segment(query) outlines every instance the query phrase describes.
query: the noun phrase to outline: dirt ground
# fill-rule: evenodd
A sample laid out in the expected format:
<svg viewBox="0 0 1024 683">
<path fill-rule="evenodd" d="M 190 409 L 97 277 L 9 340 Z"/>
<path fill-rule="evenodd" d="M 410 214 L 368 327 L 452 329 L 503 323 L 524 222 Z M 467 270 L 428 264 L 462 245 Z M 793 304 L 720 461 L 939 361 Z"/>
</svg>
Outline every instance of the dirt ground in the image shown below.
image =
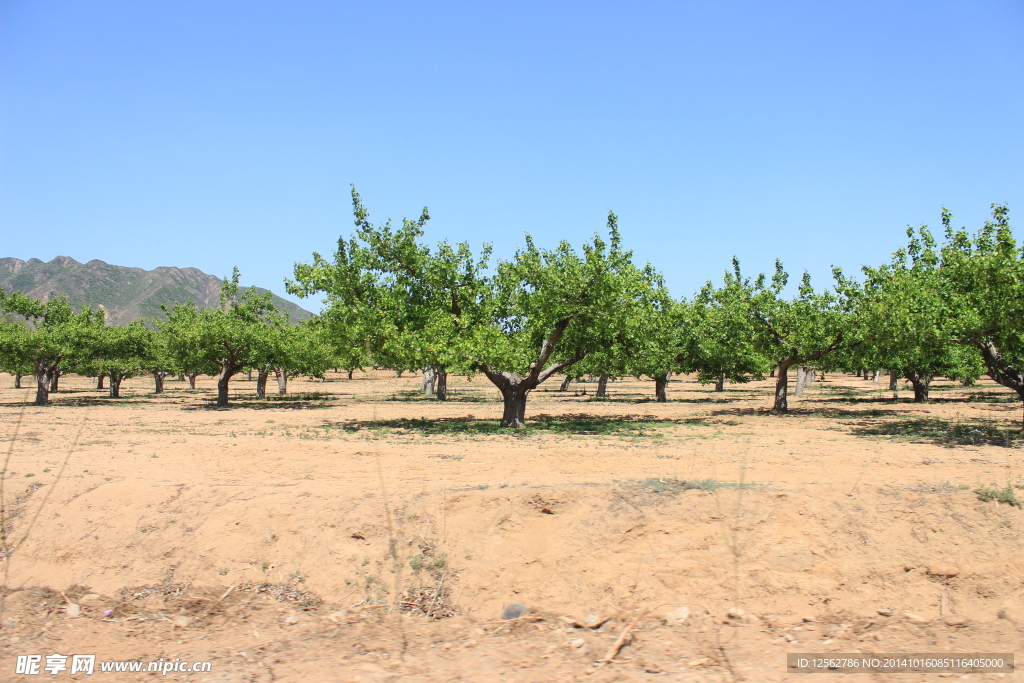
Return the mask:
<svg viewBox="0 0 1024 683">
<path fill-rule="evenodd" d="M 380 371 L 350 379 L 331 373 L 325 381 L 291 380 L 289 395 L 256 401 L 254 382 L 235 378 L 231 408 L 213 407 L 214 379 L 201 377 L 197 391 L 176 380 L 157 396 L 148 377 L 124 381 L 121 400 L 108 399 L 90 378 L 66 376 L 48 408 L 29 405 L 34 393 L 0 374 L 0 444 L 7 459 L 2 486 L 6 597 L 0 621 L 0 680 L 92 680 L 88 674 L 16 674 L 17 655 L 92 653 L 100 660 L 209 661 L 210 672 L 147 674 L 182 681 L 837 681 L 1024 680 L 1021 673 L 801 673 L 787 671 L 787 653 L 1024 653 L 1024 510 L 997 498 L 1024 497 L 1019 401 L 987 379 L 970 388 L 937 380 L 929 405 L 912 404 L 910 391 L 834 373 L 791 400 L 791 415 L 770 416 L 771 381 L 729 386 L 721 394 L 684 376 L 669 383 L 669 403 L 654 403 L 652 381 L 614 381 L 608 399 L 594 399 L 595 383 L 579 383 L 560 393 L 556 378 L 533 393 L 527 408 L 527 430 L 497 431 L 498 392 L 483 379 L 451 378 L 451 400 L 442 404 L 419 395 L 420 377 Z M 528 606 L 525 617 L 503 622 L 503 608 L 513 602 Z M 140 673 L 100 673 L 96 680 L 139 680 Z"/>
</svg>

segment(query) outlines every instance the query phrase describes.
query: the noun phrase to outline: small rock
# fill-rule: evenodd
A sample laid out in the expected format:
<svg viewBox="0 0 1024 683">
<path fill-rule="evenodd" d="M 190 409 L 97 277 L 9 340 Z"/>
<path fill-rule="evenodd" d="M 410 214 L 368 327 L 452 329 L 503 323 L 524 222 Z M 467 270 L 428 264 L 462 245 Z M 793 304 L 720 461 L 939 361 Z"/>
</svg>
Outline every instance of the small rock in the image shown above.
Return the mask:
<svg viewBox="0 0 1024 683">
<path fill-rule="evenodd" d="M 596 615 L 590 614 L 585 617 L 584 621 L 584 625 L 588 628 L 594 628 L 602 623 L 602 619 Z"/>
<path fill-rule="evenodd" d="M 735 608 L 730 608 L 727 612 L 727 616 L 731 619 L 741 619 L 745 615 L 745 611 L 742 609 L 737 607 Z"/>
<path fill-rule="evenodd" d="M 9 627 L 13 627 L 17 624 L 16 623 L 13 619 L 8 619 L 4 621 L 4 626 Z"/>
<path fill-rule="evenodd" d="M 890 617 L 895 614 L 895 610 L 892 608 L 879 608 L 877 611 L 878 614 L 882 616 Z"/>
<path fill-rule="evenodd" d="M 965 626 L 970 621 L 964 617 L 949 616 L 944 619 L 945 623 L 950 626 Z"/>
<path fill-rule="evenodd" d="M 916 623 L 926 623 L 929 621 L 922 616 L 909 612 L 905 612 L 902 616 L 907 620 Z"/>
<path fill-rule="evenodd" d="M 331 622 L 337 623 L 347 618 L 348 614 L 347 610 L 342 609 L 333 612 L 326 616 Z"/>
<path fill-rule="evenodd" d="M 477 645 L 477 641 L 473 639 L 469 640 L 465 642 L 465 647 L 474 647 Z"/>
<path fill-rule="evenodd" d="M 114 613 L 113 610 L 105 610 L 103 613 L 105 617 L 109 618 L 113 616 Z"/>
<path fill-rule="evenodd" d="M 74 618 L 80 616 L 81 611 L 79 605 L 74 603 L 68 603 L 66 607 L 66 612 L 67 616 Z"/>
<path fill-rule="evenodd" d="M 585 644 L 585 640 L 582 638 L 577 638 L 569 641 L 569 645 L 574 648 L 582 648 Z"/>
<path fill-rule="evenodd" d="M 183 615 L 176 615 L 173 620 L 175 626 L 180 627 L 187 627 L 191 621 L 190 617 Z"/>
<path fill-rule="evenodd" d="M 529 608 L 524 603 L 511 603 L 504 608 L 502 619 L 505 620 L 510 620 L 519 618 L 525 615 Z"/>
<path fill-rule="evenodd" d="M 671 625 L 680 625 L 686 622 L 691 613 L 690 608 L 684 605 L 668 613 L 665 617 L 666 624 Z"/>
<path fill-rule="evenodd" d="M 802 622 L 806 623 L 810 623 L 816 621 L 816 618 L 812 615 L 806 615 L 801 618 Z"/>
<path fill-rule="evenodd" d="M 297 624 L 300 620 L 298 616 L 294 615 L 290 615 L 285 617 L 283 621 L 287 624 L 292 625 Z"/>
<path fill-rule="evenodd" d="M 100 599 L 100 595 L 95 593 L 91 593 L 85 595 L 80 598 L 80 603 L 89 603 L 94 602 Z"/>
</svg>

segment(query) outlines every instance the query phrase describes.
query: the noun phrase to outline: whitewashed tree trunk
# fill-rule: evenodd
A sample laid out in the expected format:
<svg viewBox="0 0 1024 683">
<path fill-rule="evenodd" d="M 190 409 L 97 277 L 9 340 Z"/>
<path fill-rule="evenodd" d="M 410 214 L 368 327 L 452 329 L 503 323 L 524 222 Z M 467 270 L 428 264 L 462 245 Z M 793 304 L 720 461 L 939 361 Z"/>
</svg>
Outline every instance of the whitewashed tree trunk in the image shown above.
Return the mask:
<svg viewBox="0 0 1024 683">
<path fill-rule="evenodd" d="M 434 367 L 423 368 L 423 375 L 421 388 L 424 395 L 435 395 L 435 387 L 436 373 Z"/>
</svg>

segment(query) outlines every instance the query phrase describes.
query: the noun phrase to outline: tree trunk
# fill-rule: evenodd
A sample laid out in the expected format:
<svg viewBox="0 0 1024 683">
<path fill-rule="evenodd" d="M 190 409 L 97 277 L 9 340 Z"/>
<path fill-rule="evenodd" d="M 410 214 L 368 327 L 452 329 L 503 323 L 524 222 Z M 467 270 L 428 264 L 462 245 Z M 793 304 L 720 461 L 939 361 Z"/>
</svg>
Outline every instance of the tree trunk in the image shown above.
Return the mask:
<svg viewBox="0 0 1024 683">
<path fill-rule="evenodd" d="M 882 370 L 880 368 L 875 370 L 873 374 L 872 381 L 875 383 L 879 383 L 881 374 L 882 374 Z"/>
<path fill-rule="evenodd" d="M 196 389 L 196 378 L 198 373 L 194 372 L 188 372 L 187 375 L 190 390 L 191 389 Z"/>
<path fill-rule="evenodd" d="M 249 368 L 247 371 L 247 381 L 252 381 L 252 368 Z"/>
<path fill-rule="evenodd" d="M 164 389 L 164 378 L 166 374 L 167 374 L 165 370 L 158 370 L 153 372 L 155 383 L 155 393 L 158 394 L 163 393 Z"/>
<path fill-rule="evenodd" d="M 96 390 L 104 390 L 104 380 L 106 376 L 106 373 L 102 373 L 97 377 Z"/>
<path fill-rule="evenodd" d="M 354 369 L 348 369 L 347 372 L 347 379 L 351 380 L 352 378 L 353 380 L 353 375 Z"/>
<path fill-rule="evenodd" d="M 990 339 L 979 339 L 969 341 L 980 350 L 987 367 L 989 376 L 999 384 L 1016 392 L 1022 402 L 1022 432 L 1024 432 L 1024 372 L 1007 361 L 995 344 Z"/>
<path fill-rule="evenodd" d="M 217 388 L 217 395 L 216 406 L 228 406 L 228 394 L 229 382 L 234 370 L 233 366 L 226 360 L 221 362 L 221 370 L 218 377 Z"/>
<path fill-rule="evenodd" d="M 434 367 L 427 367 L 423 369 L 423 374 L 421 386 L 422 393 L 425 395 L 435 395 L 435 381 L 436 375 Z"/>
<path fill-rule="evenodd" d="M 530 364 L 530 371 L 525 378 L 514 372 L 500 371 L 488 364 L 478 364 L 484 374 L 502 393 L 504 405 L 501 427 L 518 428 L 525 426 L 525 409 L 527 397 L 530 391 L 556 373 L 563 372 L 569 367 L 586 357 L 588 349 L 579 350 L 570 358 L 545 366 L 562 337 L 571 319 L 566 318 L 556 323 L 548 336 L 542 340 L 536 361 Z"/>
<path fill-rule="evenodd" d="M 278 383 L 278 395 L 287 395 L 287 385 L 290 372 L 280 369 L 275 370 Z"/>
<path fill-rule="evenodd" d="M 804 382 L 805 388 L 810 386 L 812 384 L 817 380 L 817 370 L 814 368 L 807 368 L 805 371 Z"/>
<path fill-rule="evenodd" d="M 57 368 L 53 368 L 50 374 L 50 385 L 49 390 L 52 394 L 59 390 L 59 379 L 62 373 L 59 367 Z"/>
<path fill-rule="evenodd" d="M 671 373 L 667 371 L 666 372 L 657 374 L 654 377 L 656 402 L 662 403 L 667 402 L 667 386 Z"/>
<path fill-rule="evenodd" d="M 726 378 L 724 373 L 720 373 L 715 382 L 715 392 L 724 392 L 725 380 Z"/>
<path fill-rule="evenodd" d="M 794 391 L 794 393 L 797 397 L 802 396 L 805 384 L 805 378 L 806 372 L 803 366 L 796 366 L 796 381 Z"/>
<path fill-rule="evenodd" d="M 120 386 L 124 376 L 119 373 L 109 373 L 109 398 L 120 398 Z"/>
<path fill-rule="evenodd" d="M 932 379 L 932 375 L 922 375 L 915 372 L 908 374 L 907 379 L 911 381 L 914 391 L 914 403 L 926 403 L 929 399 L 929 393 L 930 383 Z"/>
<path fill-rule="evenodd" d="M 560 386 L 559 391 L 563 392 L 567 391 L 573 379 L 568 375 L 566 375 L 563 380 Z"/>
<path fill-rule="evenodd" d="M 504 401 L 503 416 L 500 426 L 504 428 L 521 428 L 525 426 L 525 408 L 529 391 L 520 391 L 521 385 L 518 385 L 508 392 L 502 392 Z"/>
<path fill-rule="evenodd" d="M 443 365 L 436 368 L 437 387 L 436 385 L 436 398 L 440 401 L 447 401 L 447 378 L 448 374 L 446 369 Z"/>
<path fill-rule="evenodd" d="M 779 364 L 778 369 L 773 412 L 780 413 L 788 413 L 788 373 L 789 367 L 793 364 L 792 360 L 788 359 Z"/>
<path fill-rule="evenodd" d="M 15 378 L 14 389 L 18 389 L 22 388 L 21 383 L 21 379 L 23 375 L 21 373 L 17 373 L 15 374 Z"/>
<path fill-rule="evenodd" d="M 978 378 L 971 376 L 965 376 L 961 381 L 961 386 L 967 387 L 974 386 Z"/>
<path fill-rule="evenodd" d="M 609 378 L 609 374 L 601 374 L 598 380 L 598 385 L 595 397 L 606 398 L 607 396 L 607 386 Z"/>
<path fill-rule="evenodd" d="M 773 366 L 770 372 L 770 373 L 769 377 L 774 378 L 776 377 L 777 367 L 778 366 Z"/>
<path fill-rule="evenodd" d="M 896 370 L 890 369 L 889 374 L 889 390 L 894 391 L 894 392 L 898 390 L 898 380 L 899 378 Z"/>
<path fill-rule="evenodd" d="M 35 405 L 46 405 L 48 401 L 50 381 L 48 364 L 49 358 L 39 358 L 34 360 L 34 366 L 37 385 L 37 391 L 35 401 Z"/>
<path fill-rule="evenodd" d="M 270 370 L 269 367 L 262 366 L 258 368 L 258 374 L 256 384 L 256 399 L 266 399 L 266 386 Z"/>
<path fill-rule="evenodd" d="M 401 369 L 397 369 L 396 372 L 396 378 L 401 378 L 403 373 L 403 370 Z"/>
</svg>

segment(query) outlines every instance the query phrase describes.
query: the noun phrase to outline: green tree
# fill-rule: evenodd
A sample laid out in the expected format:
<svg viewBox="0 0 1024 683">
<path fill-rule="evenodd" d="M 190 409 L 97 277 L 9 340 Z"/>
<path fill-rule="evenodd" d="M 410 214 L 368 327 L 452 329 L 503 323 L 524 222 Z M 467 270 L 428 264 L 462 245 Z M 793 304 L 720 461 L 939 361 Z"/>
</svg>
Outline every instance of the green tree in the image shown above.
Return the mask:
<svg viewBox="0 0 1024 683">
<path fill-rule="evenodd" d="M 608 379 L 632 376 L 638 379 L 647 377 L 654 381 L 655 402 L 666 402 L 668 381 L 672 373 L 684 371 L 683 355 L 683 330 L 682 321 L 685 311 L 684 305 L 672 299 L 659 276 L 655 276 L 644 306 L 637 306 L 629 321 L 611 343 L 590 353 L 572 368 L 571 373 L 579 377 L 585 374 L 598 375 L 598 396 L 602 395 Z"/>
<path fill-rule="evenodd" d="M 863 267 L 865 278 L 862 284 L 844 282 L 841 286 L 856 303 L 863 344 L 851 350 L 850 358 L 845 364 L 850 367 L 885 367 L 897 376 L 906 378 L 913 386 L 915 403 L 928 401 L 931 381 L 938 375 L 960 378 L 974 377 L 979 370 L 980 356 L 976 350 L 956 343 L 954 339 L 959 318 L 951 310 L 945 297 L 940 257 L 935 240 L 925 225 L 918 230 L 908 229 L 908 246 L 895 252 L 890 263 L 877 268 Z"/>
<path fill-rule="evenodd" d="M 216 374 L 220 366 L 202 345 L 202 316 L 192 301 L 182 304 L 177 304 L 172 307 L 162 306 L 167 318 L 163 321 L 154 321 L 165 341 L 167 351 L 175 368 L 187 377 L 190 389 L 196 389 L 196 376 L 203 374 Z"/>
<path fill-rule="evenodd" d="M 1024 403 L 1024 247 L 1018 244 L 1011 229 L 1006 205 L 993 204 L 992 217 L 972 236 L 963 228 L 955 231 L 951 225 L 952 215 L 944 208 L 942 214 L 946 240 L 940 249 L 939 284 L 941 295 L 951 321 L 947 328 L 957 342 L 974 347 L 981 355 L 989 375 L 996 382 L 1014 391 Z"/>
<path fill-rule="evenodd" d="M 683 306 L 681 356 L 684 372 L 695 372 L 701 384 L 714 383 L 717 391 L 723 391 L 725 379 L 737 383 L 745 383 L 753 379 L 762 379 L 771 368 L 773 360 L 765 351 L 763 323 L 750 312 L 750 283 L 743 279 L 739 271 L 738 262 L 734 262 L 733 274 L 726 273 L 722 286 L 717 288 L 708 281 L 693 299 Z"/>
<path fill-rule="evenodd" d="M 327 293 L 327 305 L 321 317 L 325 328 L 330 329 L 340 356 L 351 359 L 347 367 L 358 366 L 372 358 L 374 365 L 402 370 L 427 367 L 435 369 L 437 399 L 446 400 L 447 373 L 452 370 L 470 371 L 467 349 L 473 328 L 487 321 L 485 307 L 490 295 L 490 280 L 486 274 L 490 248 L 485 246 L 480 257 L 474 257 L 468 244 L 451 245 L 443 241 L 433 249 L 420 243 L 425 223 L 431 218 L 426 207 L 417 221 L 405 219 L 397 229 L 389 221 L 375 227 L 356 190 L 352 189 L 356 234 L 347 240 L 340 238 L 332 264 L 315 252 L 312 264 L 295 264 L 295 281 L 288 281 L 288 291 L 303 297 L 319 291 Z"/>
<path fill-rule="evenodd" d="M 109 381 L 109 398 L 119 398 L 122 381 L 147 371 L 149 366 L 155 359 L 154 348 L 154 333 L 140 321 L 136 321 L 126 326 L 103 327 L 94 331 L 91 346 L 91 355 L 87 362 L 76 367 L 80 373 L 91 375 L 105 374 Z"/>
<path fill-rule="evenodd" d="M 192 303 L 176 306 L 168 312 L 168 320 L 159 327 L 168 334 L 170 349 L 185 372 L 217 373 L 217 406 L 228 406 L 228 390 L 231 377 L 246 367 L 254 366 L 259 359 L 259 345 L 270 329 L 282 324 L 287 319 L 277 312 L 271 301 L 270 292 L 260 295 L 253 286 L 239 295 L 239 272 L 236 266 L 230 280 L 225 278 L 222 283 L 220 308 L 197 310 Z"/>
<path fill-rule="evenodd" d="M 32 359 L 20 350 L 27 348 L 26 340 L 21 339 L 27 336 L 24 323 L 18 320 L 14 316 L 7 314 L 0 321 L 0 371 L 13 375 L 15 379 L 14 388 L 20 390 L 22 377 L 35 374 Z"/>
<path fill-rule="evenodd" d="M 158 331 L 151 334 L 150 343 L 150 351 L 145 368 L 154 377 L 154 393 L 158 394 L 164 392 L 164 379 L 169 374 L 177 372 L 179 368 L 171 351 L 169 335 L 163 332 Z"/>
<path fill-rule="evenodd" d="M 633 267 L 630 252 L 622 250 L 614 213 L 609 216 L 610 244 L 598 237 L 584 247 L 582 257 L 564 241 L 554 250 L 541 249 L 527 234 L 526 245 L 512 260 L 499 262 L 493 277 L 486 271 L 490 249 L 486 246 L 477 258 L 465 243 L 453 247 L 443 242 L 434 251 L 418 242 L 430 213 L 425 209 L 418 221 L 405 220 L 401 229 L 372 225 L 357 193 L 353 190 L 357 236 L 339 241 L 333 265 L 315 253 L 313 263 L 295 265 L 295 282 L 288 283 L 290 292 L 302 295 L 320 291 L 328 293 L 327 319 L 360 331 L 373 352 L 388 356 L 385 365 L 403 367 L 393 361 L 405 353 L 415 354 L 419 364 L 440 367 L 465 366 L 482 372 L 501 392 L 505 403 L 501 426 L 523 427 L 527 394 L 552 375 L 565 370 L 591 352 L 617 343 L 651 298 L 657 277 L 653 270 Z"/>
<path fill-rule="evenodd" d="M 322 326 L 307 321 L 297 325 L 278 324 L 268 327 L 255 352 L 256 357 L 257 381 L 257 398 L 266 398 L 266 383 L 271 373 L 275 374 L 278 384 L 278 395 L 287 394 L 287 383 L 289 378 L 298 375 L 321 377 L 327 369 L 333 366 L 335 356 Z"/>
<path fill-rule="evenodd" d="M 838 288 L 834 291 L 815 292 L 808 273 L 804 273 L 795 298 L 785 298 L 782 293 L 788 281 L 788 276 L 780 261 L 776 261 L 776 268 L 770 282 L 763 273 L 754 282 L 742 277 L 738 261 L 733 259 L 733 273 L 727 273 L 725 287 L 739 298 L 733 309 L 748 318 L 756 332 L 754 338 L 757 350 L 777 366 L 777 375 L 773 411 L 779 413 L 788 413 L 788 377 L 790 368 L 816 362 L 833 352 L 859 343 L 855 336 L 853 301 Z M 846 283 L 840 271 L 834 273 L 839 282 Z"/>
<path fill-rule="evenodd" d="M 37 383 L 35 403 L 42 406 L 48 403 L 52 383 L 62 364 L 72 365 L 88 357 L 94 331 L 104 323 L 102 310 L 92 311 L 85 309 L 76 314 L 64 296 L 45 302 L 33 299 L 19 292 L 8 295 L 0 288 L 0 307 L 4 312 L 16 314 L 28 321 L 25 325 L 15 322 L 0 323 L 0 356 L 4 357 L 4 366 L 24 369 L 30 364 Z"/>
</svg>

